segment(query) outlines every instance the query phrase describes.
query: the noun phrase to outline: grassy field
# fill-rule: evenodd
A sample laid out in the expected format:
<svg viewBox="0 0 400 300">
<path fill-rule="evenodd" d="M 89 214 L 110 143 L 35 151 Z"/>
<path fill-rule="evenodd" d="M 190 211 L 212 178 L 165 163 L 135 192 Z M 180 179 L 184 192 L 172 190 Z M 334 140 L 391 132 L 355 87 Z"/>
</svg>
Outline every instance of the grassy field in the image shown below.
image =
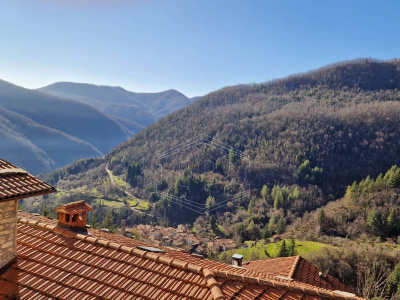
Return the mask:
<svg viewBox="0 0 400 300">
<path fill-rule="evenodd" d="M 236 253 L 241 255 L 242 253 L 244 261 L 247 261 L 251 258 L 261 259 L 276 258 L 280 248 L 282 242 L 276 243 L 270 243 L 265 245 L 264 242 L 247 241 L 246 243 L 249 247 L 246 249 L 235 249 L 226 251 L 226 255 L 229 257 Z M 300 241 L 296 240 L 296 250 L 298 255 L 303 255 L 311 252 L 315 252 L 325 247 L 333 247 L 328 245 L 316 242 L 308 241 Z M 286 244 L 288 245 L 289 240 L 286 240 Z M 255 254 L 250 254 L 253 252 Z"/>
<path fill-rule="evenodd" d="M 135 208 L 139 210 L 146 211 L 150 209 L 150 206 L 148 201 L 146 201 L 142 200 L 139 205 L 135 207 Z"/>
<path fill-rule="evenodd" d="M 131 198 L 127 199 L 127 201 L 128 205 L 132 207 L 138 205 L 138 200 L 135 198 Z"/>
<path fill-rule="evenodd" d="M 112 176 L 116 184 L 126 189 L 129 189 L 130 185 L 126 182 L 120 177 L 113 174 L 111 170 L 110 173 Z"/>
<path fill-rule="evenodd" d="M 125 203 L 123 203 L 119 201 L 114 201 L 102 199 L 97 199 L 95 200 L 97 203 L 101 203 L 103 205 L 114 208 L 119 208 L 125 205 L 123 204 Z"/>
</svg>

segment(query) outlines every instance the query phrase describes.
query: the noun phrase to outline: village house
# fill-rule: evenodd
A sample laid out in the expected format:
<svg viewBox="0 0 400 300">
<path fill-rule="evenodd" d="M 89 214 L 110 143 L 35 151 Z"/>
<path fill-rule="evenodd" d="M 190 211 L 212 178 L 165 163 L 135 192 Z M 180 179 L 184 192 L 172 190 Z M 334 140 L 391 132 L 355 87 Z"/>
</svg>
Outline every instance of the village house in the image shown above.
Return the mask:
<svg viewBox="0 0 400 300">
<path fill-rule="evenodd" d="M 2 242 L 0 248 L 0 299 L 65 299 L 69 300 L 104 299 L 198 299 L 205 300 L 244 299 L 253 300 L 295 299 L 316 300 L 329 299 L 356 300 L 361 299 L 350 289 L 331 277 L 324 274 L 299 256 L 268 261 L 260 261 L 242 265 L 242 255 L 233 255 L 232 265 L 216 262 L 172 248 L 161 246 L 90 228 L 82 230 L 90 205 L 82 201 L 65 204 L 55 209 L 63 214 L 57 220 L 24 212 L 17 211 L 18 199 L 54 192 L 53 188 L 24 171 L 5 161 L 0 159 L 0 238 Z"/>
</svg>

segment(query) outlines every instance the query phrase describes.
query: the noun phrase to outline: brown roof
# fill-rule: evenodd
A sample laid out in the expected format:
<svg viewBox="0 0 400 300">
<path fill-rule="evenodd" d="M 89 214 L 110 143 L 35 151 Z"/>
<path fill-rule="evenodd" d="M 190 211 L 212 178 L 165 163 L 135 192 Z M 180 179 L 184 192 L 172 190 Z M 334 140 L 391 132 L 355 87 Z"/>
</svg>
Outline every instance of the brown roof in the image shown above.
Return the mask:
<svg viewBox="0 0 400 300">
<path fill-rule="evenodd" d="M 150 244 L 95 230 L 89 230 L 90 235 L 80 234 L 70 230 L 55 226 L 57 221 L 25 213 L 19 213 L 17 234 L 18 260 L 0 279 L 0 299 L 17 296 L 21 299 L 31 299 L 52 297 L 62 299 L 131 299 L 135 298 L 152 299 L 256 299 L 325 299 L 361 299 L 356 297 L 346 297 L 325 289 L 314 287 L 300 282 L 275 279 L 264 274 L 192 256 L 187 253 L 167 247 L 158 247 L 166 253 L 157 253 L 140 250 L 136 246 L 149 246 Z"/>
<path fill-rule="evenodd" d="M 246 268 L 259 272 L 274 276 L 280 276 L 290 278 L 299 282 L 329 290 L 339 290 L 351 293 L 356 293 L 352 289 L 343 284 L 337 279 L 330 275 L 326 274 L 316 267 L 311 264 L 305 259 L 300 256 L 294 256 L 290 257 L 284 257 L 272 259 L 253 261 L 245 265 Z"/>
<path fill-rule="evenodd" d="M 56 190 L 51 186 L 41 181 L 25 171 L 6 161 L 0 158 L 0 202 L 5 201 L 14 200 L 56 192 Z"/>
<path fill-rule="evenodd" d="M 298 256 L 293 256 L 291 257 L 285 257 L 281 258 L 271 259 L 252 261 L 245 265 L 244 266 L 249 269 L 259 272 L 275 276 L 281 276 L 291 278 L 292 274 L 297 263 Z"/>
<path fill-rule="evenodd" d="M 89 211 L 93 209 L 92 207 L 87 204 L 84 200 L 79 201 L 73 202 L 67 204 L 63 204 L 59 207 L 55 209 L 53 209 L 53 211 L 70 214 L 78 214 L 80 213 Z"/>
</svg>

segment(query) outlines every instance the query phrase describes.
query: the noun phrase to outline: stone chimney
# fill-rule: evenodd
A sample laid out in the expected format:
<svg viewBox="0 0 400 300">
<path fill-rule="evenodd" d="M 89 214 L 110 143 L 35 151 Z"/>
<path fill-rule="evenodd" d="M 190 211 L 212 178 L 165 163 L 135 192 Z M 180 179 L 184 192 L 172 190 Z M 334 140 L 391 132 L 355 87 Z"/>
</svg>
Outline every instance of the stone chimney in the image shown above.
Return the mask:
<svg viewBox="0 0 400 300">
<path fill-rule="evenodd" d="M 51 193 L 56 191 L 54 188 L 39 180 L 27 172 L 0 158 L 0 274 L 7 270 L 17 259 L 17 227 L 18 199 L 26 198 Z"/>
<path fill-rule="evenodd" d="M 126 236 L 126 220 L 121 220 L 121 234 L 122 236 Z"/>
<path fill-rule="evenodd" d="M 82 201 L 72 202 L 67 204 L 63 204 L 59 207 L 52 211 L 58 212 L 58 226 L 60 226 L 79 231 L 87 232 L 87 212 L 92 210 L 93 208 L 87 204 L 84 200 L 80 200 Z"/>
<path fill-rule="evenodd" d="M 232 266 L 242 267 L 242 265 L 243 255 L 238 254 L 234 254 L 232 257 Z"/>
</svg>

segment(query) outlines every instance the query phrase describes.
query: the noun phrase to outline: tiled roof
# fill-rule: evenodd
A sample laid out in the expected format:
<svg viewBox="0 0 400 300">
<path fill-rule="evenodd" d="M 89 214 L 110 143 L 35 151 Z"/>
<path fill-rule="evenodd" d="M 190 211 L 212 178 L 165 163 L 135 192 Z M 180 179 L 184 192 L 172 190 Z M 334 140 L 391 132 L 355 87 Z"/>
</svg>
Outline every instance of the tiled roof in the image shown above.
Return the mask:
<svg viewBox="0 0 400 300">
<path fill-rule="evenodd" d="M 276 280 L 251 270 L 238 269 L 228 265 L 195 257 L 183 252 L 166 247 L 161 247 L 166 253 L 156 253 L 140 250 L 136 246 L 150 244 L 95 230 L 89 230 L 90 235 L 80 234 L 67 229 L 55 226 L 56 221 L 20 212 L 17 231 L 18 261 L 0 278 L 0 298 L 15 297 L 22 299 L 45 299 L 49 298 L 70 299 L 219 299 L 281 299 L 362 299 L 355 297 L 346 297 L 325 289 L 313 287 L 294 281 Z"/>
<path fill-rule="evenodd" d="M 293 275 L 293 279 L 307 283 L 312 285 L 331 290 L 340 290 L 345 291 L 351 293 L 356 293 L 351 289 L 343 284 L 336 278 L 330 275 L 323 273 L 323 276 L 318 275 L 321 270 L 311 264 L 304 258 L 300 257 L 297 266 Z"/>
<path fill-rule="evenodd" d="M 252 261 L 245 265 L 246 268 L 259 272 L 276 276 L 281 276 L 285 277 L 292 278 L 291 276 L 297 264 L 298 256 L 294 256 L 290 257 L 286 257 L 274 259 Z"/>
<path fill-rule="evenodd" d="M 89 211 L 93 209 L 92 207 L 87 204 L 84 200 L 82 200 L 80 201 L 73 202 L 66 204 L 61 204 L 60 207 L 57 208 L 53 210 L 53 211 L 65 213 L 70 214 L 78 214 L 80 213 Z"/>
<path fill-rule="evenodd" d="M 0 202 L 3 201 L 14 200 L 28 197 L 41 195 L 57 191 L 53 187 L 41 181 L 25 171 L 6 161 L 0 158 Z"/>
<path fill-rule="evenodd" d="M 273 259 L 253 261 L 245 265 L 246 268 L 259 272 L 274 276 L 283 276 L 309 285 L 331 290 L 338 290 L 351 293 L 355 293 L 352 289 L 343 284 L 337 279 L 330 275 L 326 274 L 316 267 L 311 264 L 305 259 L 299 256 L 293 256 L 291 257 L 285 257 Z"/>
</svg>

